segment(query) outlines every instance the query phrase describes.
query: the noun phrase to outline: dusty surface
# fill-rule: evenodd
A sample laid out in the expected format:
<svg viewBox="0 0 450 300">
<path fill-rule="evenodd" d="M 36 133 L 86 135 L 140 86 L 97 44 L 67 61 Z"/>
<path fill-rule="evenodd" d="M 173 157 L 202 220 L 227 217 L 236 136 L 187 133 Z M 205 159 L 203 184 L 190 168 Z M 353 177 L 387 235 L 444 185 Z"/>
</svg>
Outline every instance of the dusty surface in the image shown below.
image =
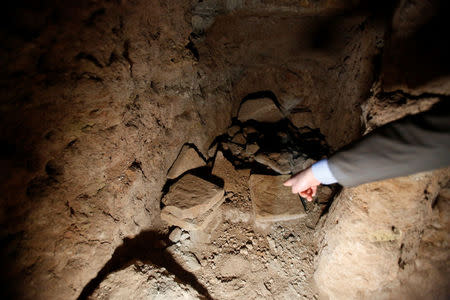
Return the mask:
<svg viewBox="0 0 450 300">
<path fill-rule="evenodd" d="M 1 172 L 2 207 L 1 211 L 2 269 L 9 270 L 5 277 L 11 289 L 18 284 L 15 293 L 26 299 L 76 299 L 84 287 L 108 261 L 116 248 L 123 243 L 124 238 L 132 238 L 147 229 L 159 228 L 159 201 L 167 172 L 185 143 L 193 143 L 205 153 L 213 138 L 228 126 L 231 110 L 226 90 L 220 87 L 225 81 L 208 79 L 208 84 L 202 87 L 202 79 L 195 66 L 197 62 L 191 51 L 186 48 L 192 28 L 185 15 L 190 9 L 190 1 L 168 1 L 98 2 L 82 1 L 72 5 L 49 3 L 27 8 L 12 8 L 7 18 L 14 26 L 3 27 L 1 35 L 8 41 L 1 49 L 2 88 L 1 119 Z"/>
<path fill-rule="evenodd" d="M 209 295 L 217 299 L 315 299 L 319 290 L 334 295 L 342 280 L 322 271 L 321 262 L 328 260 L 330 269 L 340 266 L 352 276 L 363 271 L 379 278 L 367 284 L 367 292 L 377 290 L 382 298 L 448 296 L 448 264 L 448 199 L 444 192 L 434 200 L 439 191 L 431 174 L 421 178 L 408 191 L 412 178 L 342 192 L 327 215 L 327 202 L 308 205 L 304 219 L 255 227 L 248 181 L 250 167 L 266 175 L 275 175 L 282 167 L 253 161 L 261 153 L 295 172 L 311 163 L 304 154 L 315 160 L 327 155 L 325 141 L 332 152 L 378 126 L 407 114 L 419 112 L 449 95 L 448 64 L 449 43 L 444 31 L 449 20 L 443 3 L 402 1 L 394 8 L 388 2 L 361 3 L 357 1 L 227 0 L 179 1 L 80 1 L 73 3 L 23 1 L 9 2 L 1 12 L 0 81 L 0 182 L 1 196 L 0 225 L 2 298 L 37 299 L 120 298 L 125 289 L 133 298 L 146 297 L 158 289 L 162 298 L 185 293 L 189 297 Z M 169 226 L 160 220 L 160 202 L 168 183 L 166 176 L 184 145 L 194 146 L 212 172 L 218 148 L 229 161 L 224 168 L 237 167 L 230 171 L 215 171 L 225 181 L 225 202 L 213 210 L 218 214 L 200 231 L 179 231 L 168 240 Z M 409 236 L 399 236 L 384 223 L 381 244 L 356 235 L 355 256 L 366 248 L 379 250 L 377 263 L 333 256 L 333 250 L 344 241 L 338 238 L 344 229 L 353 232 L 351 209 L 362 211 L 356 224 L 381 226 L 363 203 L 371 197 L 374 207 L 391 219 L 398 210 L 399 228 Z M 234 127 L 242 100 L 269 98 L 286 118 L 281 125 Z M 388 188 L 396 192 L 392 199 L 421 208 L 405 219 L 404 207 L 391 207 L 382 191 Z M 358 285 L 344 296 L 360 297 Z M 417 189 L 433 181 L 428 195 Z M 337 215 L 345 216 L 339 226 L 332 225 Z M 316 290 L 313 280 L 316 266 L 319 285 Z M 408 241 L 399 255 L 400 238 Z M 323 200 L 333 195 L 324 187 Z M 326 246 L 320 236 L 335 242 Z M 394 285 L 385 285 L 385 280 L 392 277 Z M 272 145 L 281 146 L 285 150 L 276 152 Z M 353 193 L 357 206 L 350 205 Z"/>
<path fill-rule="evenodd" d="M 448 170 L 431 172 L 362 185 L 356 188 L 347 189 L 334 201 L 319 237 L 320 252 L 315 273 L 315 279 L 321 293 L 333 299 L 372 299 L 376 297 L 395 297 L 389 293 L 406 297 L 405 286 L 398 290 L 402 280 L 408 282 L 415 280 L 407 277 L 419 270 L 415 265 L 421 240 L 427 244 L 427 238 L 423 236 L 427 224 L 431 224 L 432 206 L 443 183 L 448 182 Z M 420 293 L 411 292 L 408 297 L 424 295 L 431 300 L 434 296 L 426 293 L 440 285 L 433 284 Z M 447 255 L 433 258 L 446 264 Z M 441 287 L 436 292 L 441 295 L 446 293 Z M 442 220 L 437 227 L 446 226 L 446 221 Z"/>
<path fill-rule="evenodd" d="M 192 287 L 175 282 L 175 276 L 171 275 L 165 268 L 159 269 L 151 265 L 138 262 L 124 269 L 109 275 L 92 295 L 89 299 L 129 299 L 131 294 L 135 300 L 143 300 L 147 299 L 162 300 L 172 299 L 177 300 L 192 300 L 200 298 L 198 294 Z"/>
<path fill-rule="evenodd" d="M 274 221 L 279 221 L 302 218 L 306 215 L 305 210 L 299 196 L 290 192 L 289 188 L 284 187 L 283 183 L 288 180 L 291 176 L 277 176 L 259 175 L 255 174 L 250 177 L 249 183 L 251 196 L 254 212 L 255 222 Z"/>
</svg>

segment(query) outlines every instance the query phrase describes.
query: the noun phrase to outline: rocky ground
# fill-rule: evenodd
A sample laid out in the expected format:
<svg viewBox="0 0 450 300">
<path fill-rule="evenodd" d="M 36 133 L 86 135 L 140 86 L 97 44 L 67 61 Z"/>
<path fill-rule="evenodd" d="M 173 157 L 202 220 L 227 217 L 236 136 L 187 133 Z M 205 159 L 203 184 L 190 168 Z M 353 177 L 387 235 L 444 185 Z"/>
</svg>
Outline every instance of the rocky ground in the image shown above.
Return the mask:
<svg viewBox="0 0 450 300">
<path fill-rule="evenodd" d="M 242 104 L 236 122 L 223 135 L 219 136 L 210 148 L 208 161 L 203 161 L 193 145 L 184 145 L 168 173 L 167 191 L 162 200 L 161 218 L 170 226 L 169 245 L 164 251 L 174 259 L 182 268 L 195 275 L 199 282 L 208 292 L 209 296 L 215 299 L 233 299 L 245 297 L 251 299 L 317 299 L 317 292 L 313 286 L 314 259 L 318 252 L 315 230 L 318 220 L 335 192 L 329 187 L 321 186 L 314 203 L 308 203 L 282 185 L 290 176 L 283 175 L 305 167 L 315 161 L 303 149 L 315 150 L 312 155 L 317 158 L 328 149 L 320 133 L 305 126 L 300 130 L 289 123 L 259 123 L 283 121 L 284 117 L 271 99 L 252 99 L 252 106 L 260 109 L 243 110 L 248 102 Z M 134 284 L 143 276 L 139 264 L 134 263 L 135 276 L 131 270 L 114 272 L 98 288 L 91 297 L 107 294 L 110 299 L 120 299 L 121 284 L 113 285 L 118 279 L 129 282 L 126 286 Z M 186 299 L 184 294 L 176 297 L 168 292 L 158 291 L 172 299 Z M 190 293 L 190 298 L 196 299 L 196 293 Z M 151 287 L 141 287 L 147 291 Z M 265 108 L 265 103 L 271 107 Z"/>
</svg>

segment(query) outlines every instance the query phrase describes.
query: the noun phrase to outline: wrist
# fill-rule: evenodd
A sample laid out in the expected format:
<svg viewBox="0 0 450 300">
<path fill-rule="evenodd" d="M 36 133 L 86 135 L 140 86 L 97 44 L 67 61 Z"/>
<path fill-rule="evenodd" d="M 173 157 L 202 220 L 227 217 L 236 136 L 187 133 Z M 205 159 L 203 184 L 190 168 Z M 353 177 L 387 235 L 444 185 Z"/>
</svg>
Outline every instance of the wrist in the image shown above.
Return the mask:
<svg viewBox="0 0 450 300">
<path fill-rule="evenodd" d="M 323 159 L 311 165 L 311 170 L 313 175 L 316 180 L 323 184 L 332 184 L 337 182 L 336 178 L 335 178 L 330 169 L 328 165 L 328 161 L 327 159 Z"/>
<path fill-rule="evenodd" d="M 310 168 L 309 166 L 308 171 L 310 173 L 310 177 L 309 175 L 311 185 L 316 186 L 321 184 L 321 183 L 317 178 L 314 173 L 311 166 Z"/>
</svg>

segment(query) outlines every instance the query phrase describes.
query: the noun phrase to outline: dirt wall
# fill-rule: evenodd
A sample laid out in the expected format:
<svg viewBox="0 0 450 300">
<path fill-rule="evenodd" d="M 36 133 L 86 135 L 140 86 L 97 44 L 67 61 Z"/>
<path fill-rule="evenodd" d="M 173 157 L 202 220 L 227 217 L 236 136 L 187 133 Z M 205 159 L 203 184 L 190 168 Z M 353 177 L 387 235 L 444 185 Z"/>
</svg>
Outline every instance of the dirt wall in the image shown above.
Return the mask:
<svg viewBox="0 0 450 300">
<path fill-rule="evenodd" d="M 191 30 L 189 15 L 190 1 L 168 1 L 95 2 L 83 1 L 72 5 L 65 3 L 19 3 L 9 10 L 9 27 L 4 27 L 1 34 L 6 43 L 1 46 L 2 89 L 1 120 L 2 208 L 1 213 L 2 269 L 7 271 L 3 280 L 25 299 L 74 299 L 102 267 L 125 237 L 131 237 L 146 229 L 159 227 L 159 200 L 166 173 L 184 143 L 195 143 L 204 153 L 214 137 L 226 127 L 230 119 L 229 96 L 218 89 L 222 83 L 210 81 L 202 88 L 202 77 L 197 71 L 195 57 L 187 47 Z M 200 101 L 194 96 L 204 93 Z"/>
</svg>

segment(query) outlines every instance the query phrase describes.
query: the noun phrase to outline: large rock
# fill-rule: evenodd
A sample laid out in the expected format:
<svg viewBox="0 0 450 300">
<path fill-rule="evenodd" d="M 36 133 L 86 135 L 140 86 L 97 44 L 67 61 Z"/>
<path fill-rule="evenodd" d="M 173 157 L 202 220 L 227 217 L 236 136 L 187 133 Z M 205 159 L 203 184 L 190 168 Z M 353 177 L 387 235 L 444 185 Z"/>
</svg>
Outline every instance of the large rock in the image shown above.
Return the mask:
<svg viewBox="0 0 450 300">
<path fill-rule="evenodd" d="M 165 206 L 164 210 L 181 219 L 188 218 L 195 218 L 202 214 L 206 213 L 211 208 L 222 200 L 224 192 L 222 188 L 212 183 L 191 174 L 186 174 L 170 188 L 168 193 L 164 197 L 162 201 Z"/>
<path fill-rule="evenodd" d="M 189 170 L 204 166 L 206 165 L 204 160 L 200 157 L 196 150 L 188 145 L 184 145 L 181 150 L 177 158 L 169 170 L 166 178 L 172 179 L 176 178 L 185 172 Z"/>
<path fill-rule="evenodd" d="M 290 189 L 283 186 L 283 183 L 291 177 L 289 176 L 250 175 L 250 190 L 254 213 L 256 222 L 271 222 L 288 220 L 300 218 L 306 216 L 306 214 L 302 203 L 298 195 L 292 194 Z"/>
<path fill-rule="evenodd" d="M 242 103 L 238 115 L 238 119 L 243 122 L 250 120 L 255 120 L 259 122 L 275 122 L 279 121 L 284 118 L 283 114 L 271 99 L 267 98 L 263 98 L 259 99 L 254 99 L 248 100 Z"/>
</svg>

